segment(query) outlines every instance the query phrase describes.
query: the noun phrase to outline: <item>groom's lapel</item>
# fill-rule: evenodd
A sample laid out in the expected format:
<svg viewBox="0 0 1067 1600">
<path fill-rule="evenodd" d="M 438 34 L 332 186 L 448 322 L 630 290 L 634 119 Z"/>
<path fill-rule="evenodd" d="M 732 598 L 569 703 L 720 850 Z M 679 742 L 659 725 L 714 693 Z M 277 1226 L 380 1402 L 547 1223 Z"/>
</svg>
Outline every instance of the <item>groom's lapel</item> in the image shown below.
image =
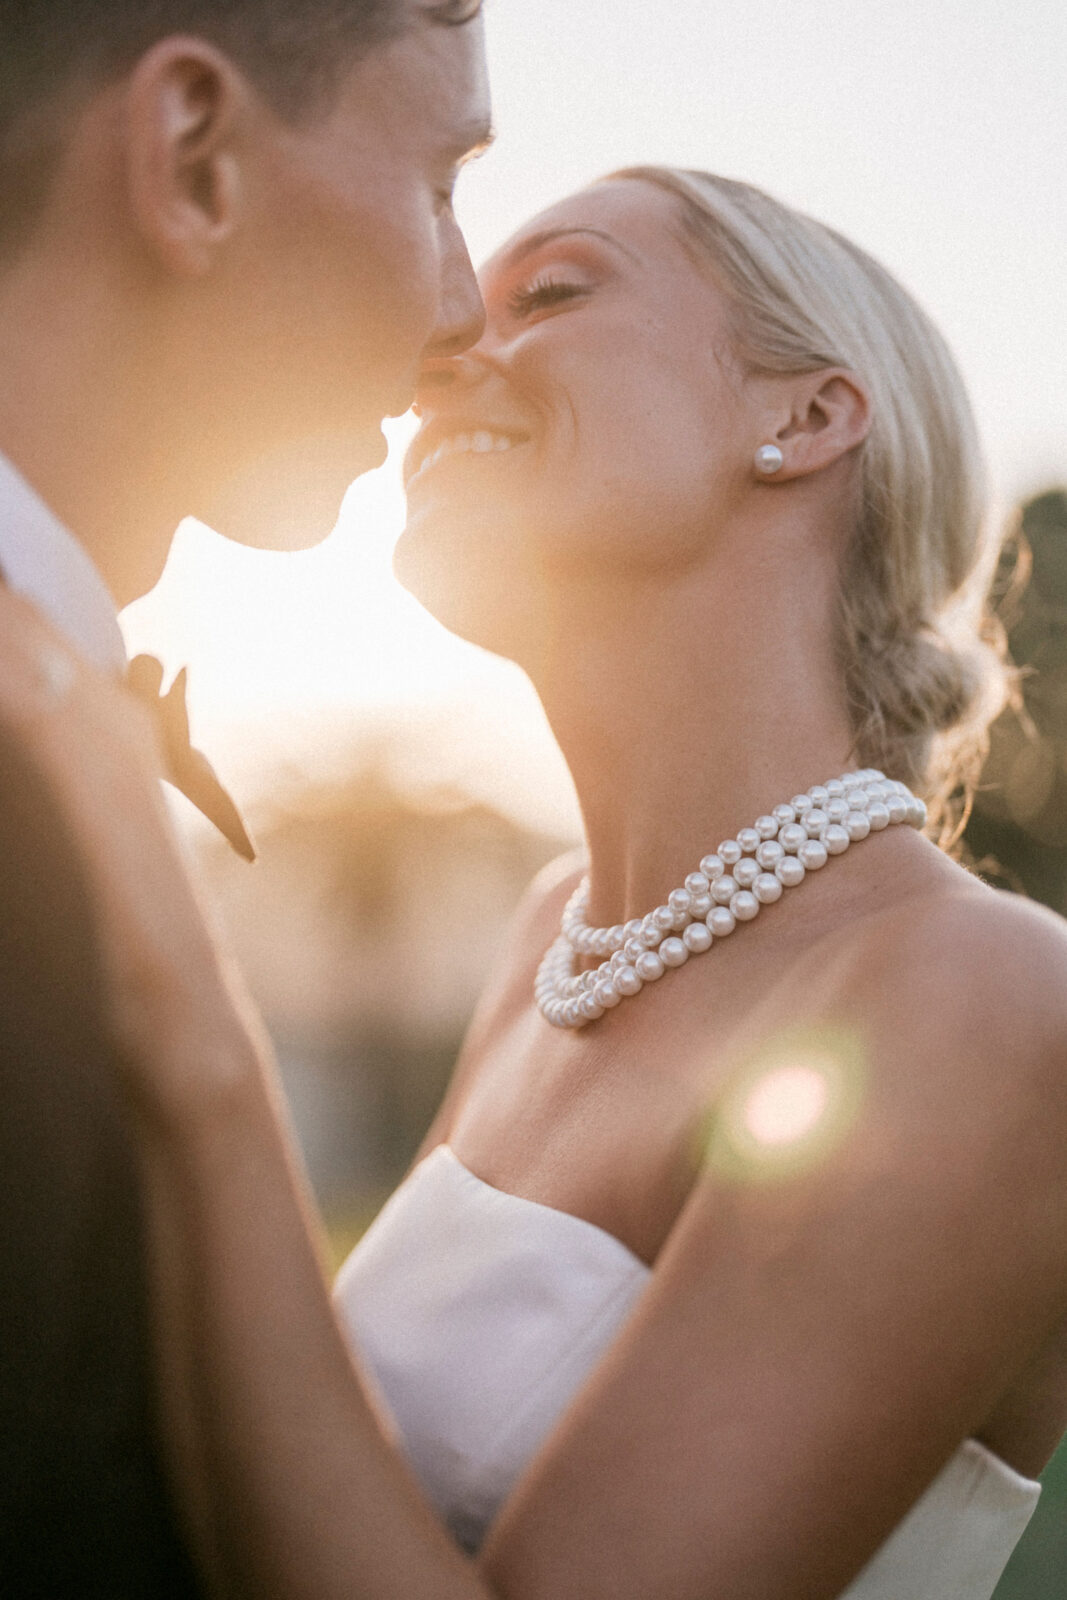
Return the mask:
<svg viewBox="0 0 1067 1600">
<path fill-rule="evenodd" d="M 164 757 L 166 777 L 223 835 L 239 855 L 251 862 L 256 860 L 255 848 L 235 803 L 218 778 L 207 758 L 192 746 L 186 703 L 187 669 L 181 669 L 166 695 L 162 693 L 163 666 L 151 655 L 139 655 L 131 661 L 127 675 L 128 686 L 148 708 L 155 720 Z"/>
<path fill-rule="evenodd" d="M 163 667 L 153 656 L 140 655 L 130 663 L 127 673 L 127 685 L 148 708 L 157 727 L 165 763 L 165 776 L 224 836 L 239 855 L 251 862 L 256 861 L 256 850 L 235 803 L 218 778 L 207 758 L 192 746 L 186 704 L 187 671 L 183 667 L 166 695 L 162 694 Z M 0 562 L 0 586 L 7 586 L 6 574 Z"/>
</svg>

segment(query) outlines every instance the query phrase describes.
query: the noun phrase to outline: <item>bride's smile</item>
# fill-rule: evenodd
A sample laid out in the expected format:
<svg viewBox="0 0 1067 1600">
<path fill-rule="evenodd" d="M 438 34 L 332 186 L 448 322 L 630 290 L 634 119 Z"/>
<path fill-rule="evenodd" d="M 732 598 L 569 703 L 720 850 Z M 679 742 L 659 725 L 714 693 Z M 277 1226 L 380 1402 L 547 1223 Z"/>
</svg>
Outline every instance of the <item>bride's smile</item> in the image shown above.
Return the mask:
<svg viewBox="0 0 1067 1600">
<path fill-rule="evenodd" d="M 483 341 L 464 357 L 427 362 L 418 393 L 423 424 L 405 464 L 410 514 L 396 557 L 400 579 L 449 624 L 484 642 L 503 639 L 504 580 L 529 582 L 528 608 L 542 578 L 600 587 L 621 574 L 682 573 L 712 556 L 717 532 L 748 488 L 747 466 L 766 429 L 767 384 L 744 373 L 733 355 L 729 308 L 720 288 L 688 249 L 673 197 L 643 182 L 620 180 L 601 183 L 540 215 L 488 263 L 481 276 L 488 321 Z"/>
</svg>

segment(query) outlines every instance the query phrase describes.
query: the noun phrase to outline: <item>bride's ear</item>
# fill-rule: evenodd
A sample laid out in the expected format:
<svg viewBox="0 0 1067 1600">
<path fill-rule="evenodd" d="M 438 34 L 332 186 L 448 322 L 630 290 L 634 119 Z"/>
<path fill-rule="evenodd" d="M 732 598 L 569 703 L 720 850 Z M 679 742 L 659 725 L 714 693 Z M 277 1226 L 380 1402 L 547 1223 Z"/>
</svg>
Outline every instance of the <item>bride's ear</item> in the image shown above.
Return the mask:
<svg viewBox="0 0 1067 1600">
<path fill-rule="evenodd" d="M 788 414 L 778 411 L 778 425 L 766 442 L 776 444 L 783 455 L 783 465 L 774 475 L 776 481 L 785 481 L 814 474 L 830 466 L 863 443 L 870 430 L 872 418 L 871 396 L 866 386 L 854 372 L 844 368 L 832 368 L 790 379 L 787 402 Z"/>
<path fill-rule="evenodd" d="M 168 37 L 142 56 L 129 80 L 124 107 L 127 190 L 133 221 L 142 241 L 165 269 L 183 276 L 200 276 L 210 270 L 218 250 L 232 234 L 240 214 L 240 161 L 237 131 L 249 97 L 244 79 L 224 54 L 197 38 Z"/>
</svg>

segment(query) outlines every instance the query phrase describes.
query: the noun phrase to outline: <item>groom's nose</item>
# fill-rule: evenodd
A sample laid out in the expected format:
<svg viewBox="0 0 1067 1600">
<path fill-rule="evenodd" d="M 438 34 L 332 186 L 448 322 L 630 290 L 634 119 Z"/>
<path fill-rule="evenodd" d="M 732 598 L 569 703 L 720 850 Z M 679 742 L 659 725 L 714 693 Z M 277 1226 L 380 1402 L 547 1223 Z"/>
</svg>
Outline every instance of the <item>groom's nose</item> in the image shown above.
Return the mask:
<svg viewBox="0 0 1067 1600">
<path fill-rule="evenodd" d="M 476 275 L 462 234 L 455 220 L 450 218 L 447 244 L 442 261 L 441 290 L 437 322 L 423 355 L 427 359 L 459 355 L 479 342 L 485 330 L 486 312 Z"/>
</svg>

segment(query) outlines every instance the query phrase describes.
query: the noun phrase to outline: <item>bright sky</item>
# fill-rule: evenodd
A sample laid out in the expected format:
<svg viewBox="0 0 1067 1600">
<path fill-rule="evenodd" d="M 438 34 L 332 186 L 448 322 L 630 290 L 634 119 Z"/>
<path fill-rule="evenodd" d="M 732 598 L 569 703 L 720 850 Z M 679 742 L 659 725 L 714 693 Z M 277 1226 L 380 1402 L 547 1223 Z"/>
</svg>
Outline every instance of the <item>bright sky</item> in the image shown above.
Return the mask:
<svg viewBox="0 0 1067 1600">
<path fill-rule="evenodd" d="M 488 28 L 499 140 L 491 154 L 463 176 L 459 210 L 478 260 L 529 215 L 588 180 L 621 165 L 655 162 L 705 167 L 756 182 L 843 230 L 884 260 L 931 310 L 951 340 L 970 383 L 1000 490 L 1006 499 L 1067 478 L 1067 7 L 1062 0 L 891 0 L 825 0 L 818 6 L 779 0 L 525 0 L 488 0 Z M 240 549 L 192 523 L 182 527 L 161 585 L 125 615 L 130 646 L 155 649 L 173 668 L 189 662 L 194 728 L 223 771 L 251 793 L 256 767 L 289 756 L 313 774 L 336 763 L 344 722 L 398 710 L 418 724 L 448 711 L 450 771 L 493 790 L 486 772 L 508 770 L 510 789 L 495 796 L 541 816 L 569 805 L 567 789 L 532 695 L 517 671 L 447 637 L 392 581 L 388 558 L 403 518 L 396 454 L 386 467 L 351 490 L 337 533 L 319 550 L 284 556 Z"/>
</svg>

